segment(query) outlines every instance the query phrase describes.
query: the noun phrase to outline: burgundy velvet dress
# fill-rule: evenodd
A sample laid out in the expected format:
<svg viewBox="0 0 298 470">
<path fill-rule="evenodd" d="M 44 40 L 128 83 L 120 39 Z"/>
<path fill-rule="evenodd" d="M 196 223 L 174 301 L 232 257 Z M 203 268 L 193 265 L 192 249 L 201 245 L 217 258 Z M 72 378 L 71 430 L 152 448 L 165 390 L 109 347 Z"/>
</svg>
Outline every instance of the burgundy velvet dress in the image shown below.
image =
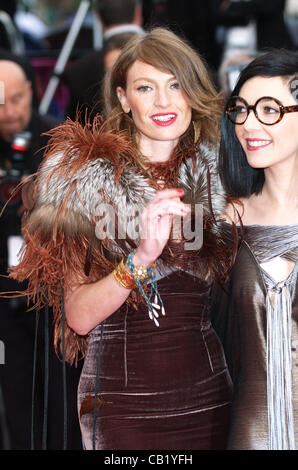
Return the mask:
<svg viewBox="0 0 298 470">
<path fill-rule="evenodd" d="M 226 443 L 232 387 L 221 344 L 209 321 L 208 300 L 210 285 L 205 281 L 186 272 L 177 271 L 169 274 L 158 281 L 158 287 L 165 306 L 166 315 L 160 318 L 160 327 L 156 326 L 149 318 L 146 306 L 140 306 L 138 310 L 129 309 L 125 306 L 91 331 L 89 339 L 88 348 L 78 390 L 78 410 L 85 449 L 125 450 L 129 449 L 140 450 L 152 449 L 199 450 L 225 449 Z"/>
</svg>

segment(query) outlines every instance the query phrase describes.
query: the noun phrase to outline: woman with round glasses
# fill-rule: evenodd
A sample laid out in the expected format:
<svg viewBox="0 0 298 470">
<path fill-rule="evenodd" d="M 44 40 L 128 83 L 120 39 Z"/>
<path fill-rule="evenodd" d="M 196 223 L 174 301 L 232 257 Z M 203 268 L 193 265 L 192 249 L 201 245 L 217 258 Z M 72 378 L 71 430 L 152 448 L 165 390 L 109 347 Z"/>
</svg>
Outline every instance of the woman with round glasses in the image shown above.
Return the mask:
<svg viewBox="0 0 298 470">
<path fill-rule="evenodd" d="M 287 51 L 273 50 L 258 57 L 243 70 L 228 102 L 222 120 L 222 133 L 219 164 L 222 181 L 231 201 L 226 209 L 227 219 L 233 220 L 238 224 L 241 243 L 226 292 L 214 292 L 213 310 L 226 308 L 227 316 L 220 321 L 227 357 L 235 386 L 229 444 L 229 449 L 298 449 L 298 291 L 297 287 L 298 257 L 298 53 Z"/>
</svg>

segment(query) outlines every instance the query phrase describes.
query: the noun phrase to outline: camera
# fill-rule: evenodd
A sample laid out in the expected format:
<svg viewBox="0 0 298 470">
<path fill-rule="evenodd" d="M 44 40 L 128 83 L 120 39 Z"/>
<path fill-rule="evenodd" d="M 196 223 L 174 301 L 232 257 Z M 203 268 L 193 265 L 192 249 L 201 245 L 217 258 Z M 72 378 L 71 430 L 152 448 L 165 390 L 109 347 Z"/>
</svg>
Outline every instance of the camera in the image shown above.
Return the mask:
<svg viewBox="0 0 298 470">
<path fill-rule="evenodd" d="M 5 160 L 0 171 L 0 207 L 2 208 L 6 205 L 5 211 L 8 212 L 17 211 L 22 202 L 21 195 L 21 191 L 17 189 L 18 184 L 20 183 L 23 177 L 29 174 L 26 169 L 25 164 L 25 154 L 30 144 L 31 136 L 31 132 L 24 132 L 15 134 L 11 144 L 11 151 L 10 158 Z"/>
</svg>

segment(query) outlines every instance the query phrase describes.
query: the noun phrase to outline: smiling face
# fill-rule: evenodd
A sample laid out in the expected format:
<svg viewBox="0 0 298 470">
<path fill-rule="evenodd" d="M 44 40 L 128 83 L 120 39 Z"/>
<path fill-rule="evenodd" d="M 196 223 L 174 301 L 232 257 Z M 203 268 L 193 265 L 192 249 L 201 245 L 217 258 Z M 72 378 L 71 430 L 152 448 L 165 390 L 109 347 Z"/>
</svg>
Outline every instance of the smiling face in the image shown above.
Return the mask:
<svg viewBox="0 0 298 470">
<path fill-rule="evenodd" d="M 119 87 L 117 89 L 117 96 L 125 113 L 131 112 L 138 135 L 138 142 L 141 153 L 154 161 L 160 161 L 168 159 L 171 152 L 178 142 L 180 137 L 187 129 L 191 121 L 192 109 L 185 94 L 181 88 L 175 76 L 170 73 L 166 73 L 148 64 L 137 60 L 133 64 L 129 69 L 127 74 L 126 89 Z M 163 155 L 156 155 L 156 148 L 160 145 L 163 149 Z M 168 151 L 164 151 L 167 146 Z"/>
<path fill-rule="evenodd" d="M 255 168 L 267 168 L 272 167 L 290 159 L 297 159 L 298 153 L 298 112 L 285 114 L 280 122 L 271 126 L 265 125 L 257 120 L 252 110 L 251 110 L 245 123 L 241 125 L 235 125 L 235 132 L 246 154 L 249 165 Z M 285 106 L 296 105 L 297 103 L 291 94 L 287 82 L 278 77 L 255 77 L 246 81 L 240 90 L 239 95 L 242 98 L 250 105 L 254 105 L 259 98 L 269 96 L 276 98 Z"/>
</svg>

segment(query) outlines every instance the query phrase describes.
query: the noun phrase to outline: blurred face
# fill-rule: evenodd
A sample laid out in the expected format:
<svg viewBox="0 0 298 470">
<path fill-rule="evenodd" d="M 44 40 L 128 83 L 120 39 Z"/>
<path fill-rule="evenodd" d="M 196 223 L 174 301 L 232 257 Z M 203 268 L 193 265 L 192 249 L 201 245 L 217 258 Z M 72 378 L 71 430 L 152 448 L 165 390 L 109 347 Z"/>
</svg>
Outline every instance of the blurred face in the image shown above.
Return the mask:
<svg viewBox="0 0 298 470">
<path fill-rule="evenodd" d="M 187 129 L 191 121 L 192 109 L 185 94 L 181 88 L 175 76 L 170 73 L 166 73 L 150 65 L 140 61 L 136 61 L 130 68 L 127 75 L 127 85 L 125 90 L 120 87 L 117 88 L 117 94 L 124 112 L 127 113 L 131 111 L 132 115 L 138 134 L 140 151 L 151 159 L 157 161 L 163 161 L 162 155 L 153 154 L 153 148 L 155 151 L 158 144 L 162 144 L 164 149 L 166 145 L 171 151 L 177 144 L 180 137 Z"/>
<path fill-rule="evenodd" d="M 7 141 L 11 141 L 14 134 L 25 130 L 29 122 L 31 115 L 31 103 L 32 97 L 31 84 L 24 75 L 21 68 L 18 65 L 8 61 L 0 61 L 0 78 L 4 91 L 4 103 L 0 105 L 0 133 L 3 139 Z"/>
<path fill-rule="evenodd" d="M 252 167 L 265 169 L 273 167 L 283 162 L 293 159 L 297 161 L 298 151 L 298 112 L 289 113 L 284 115 L 281 121 L 271 126 L 263 124 L 257 120 L 252 109 L 243 125 L 235 125 L 235 132 L 246 154 L 248 162 Z M 248 105 L 254 105 L 259 98 L 269 96 L 278 99 L 284 106 L 297 105 L 296 101 L 290 92 L 288 84 L 279 77 L 255 77 L 245 82 L 239 92 L 239 96 L 245 99 Z M 271 113 L 276 113 L 274 108 L 267 111 Z"/>
</svg>

